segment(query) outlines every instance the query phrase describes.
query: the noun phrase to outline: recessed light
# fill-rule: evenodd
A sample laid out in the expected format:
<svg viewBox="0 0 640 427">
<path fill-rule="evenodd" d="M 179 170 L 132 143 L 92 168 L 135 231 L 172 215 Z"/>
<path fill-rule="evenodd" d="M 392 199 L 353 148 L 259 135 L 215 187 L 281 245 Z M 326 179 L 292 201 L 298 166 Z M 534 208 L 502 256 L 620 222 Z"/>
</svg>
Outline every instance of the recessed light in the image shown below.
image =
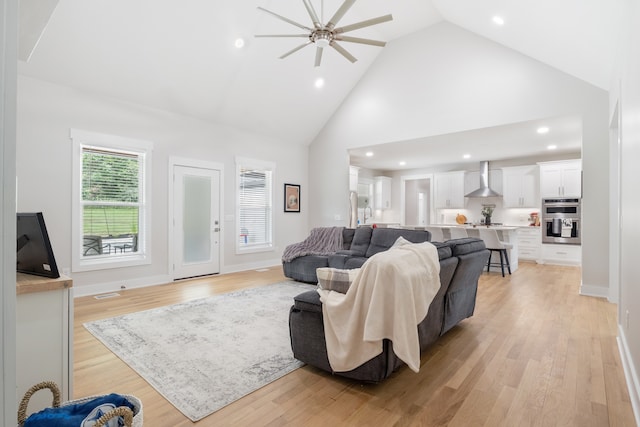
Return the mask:
<svg viewBox="0 0 640 427">
<path fill-rule="evenodd" d="M 400 166 L 404 166 L 406 165 L 406 161 L 400 161 L 399 164 Z"/>
<path fill-rule="evenodd" d="M 375 154 L 373 152 L 369 151 L 370 152 L 366 152 L 365 154 L 367 157 L 371 157 Z"/>
<path fill-rule="evenodd" d="M 325 82 L 323 78 L 317 78 L 315 82 L 315 87 L 319 89 L 323 87 Z"/>
<path fill-rule="evenodd" d="M 242 38 L 237 38 L 234 43 L 236 48 L 240 49 L 240 48 L 244 47 L 245 43 L 244 39 Z"/>
<path fill-rule="evenodd" d="M 504 19 L 501 17 L 496 15 L 496 16 L 493 17 L 492 20 L 496 25 L 500 26 L 504 25 Z"/>
<path fill-rule="evenodd" d="M 464 154 L 463 157 L 464 159 L 468 159 L 472 156 L 469 154 Z"/>
<path fill-rule="evenodd" d="M 548 145 L 547 148 L 549 150 L 553 150 L 557 149 L 557 146 L 555 145 Z"/>
<path fill-rule="evenodd" d="M 545 134 L 549 132 L 549 128 L 545 126 L 544 126 L 537 128 L 537 133 L 541 134 Z"/>
</svg>

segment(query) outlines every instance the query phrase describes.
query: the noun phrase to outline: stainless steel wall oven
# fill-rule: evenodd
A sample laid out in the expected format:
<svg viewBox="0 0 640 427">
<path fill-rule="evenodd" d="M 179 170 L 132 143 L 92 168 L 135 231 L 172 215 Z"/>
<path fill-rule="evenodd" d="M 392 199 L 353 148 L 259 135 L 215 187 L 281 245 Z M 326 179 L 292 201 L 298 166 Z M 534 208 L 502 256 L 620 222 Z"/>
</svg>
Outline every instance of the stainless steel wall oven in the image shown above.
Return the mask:
<svg viewBox="0 0 640 427">
<path fill-rule="evenodd" d="M 581 245 L 581 199 L 577 198 L 548 198 L 542 200 L 542 216 L 541 220 L 542 232 L 542 243 L 548 243 Z"/>
</svg>

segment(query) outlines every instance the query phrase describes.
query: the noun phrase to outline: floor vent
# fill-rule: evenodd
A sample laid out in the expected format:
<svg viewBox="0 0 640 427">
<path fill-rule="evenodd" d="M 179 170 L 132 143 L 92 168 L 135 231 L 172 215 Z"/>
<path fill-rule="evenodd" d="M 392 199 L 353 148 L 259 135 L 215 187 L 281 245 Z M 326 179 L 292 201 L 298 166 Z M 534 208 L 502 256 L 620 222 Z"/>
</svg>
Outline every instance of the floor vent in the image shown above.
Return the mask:
<svg viewBox="0 0 640 427">
<path fill-rule="evenodd" d="M 260 269 L 254 270 L 257 272 L 265 272 L 270 270 L 267 268 L 262 268 L 264 269 Z"/>
<path fill-rule="evenodd" d="M 95 299 L 103 299 L 112 298 L 120 296 L 120 294 L 118 293 L 109 293 L 107 294 L 103 294 L 94 296 Z"/>
</svg>

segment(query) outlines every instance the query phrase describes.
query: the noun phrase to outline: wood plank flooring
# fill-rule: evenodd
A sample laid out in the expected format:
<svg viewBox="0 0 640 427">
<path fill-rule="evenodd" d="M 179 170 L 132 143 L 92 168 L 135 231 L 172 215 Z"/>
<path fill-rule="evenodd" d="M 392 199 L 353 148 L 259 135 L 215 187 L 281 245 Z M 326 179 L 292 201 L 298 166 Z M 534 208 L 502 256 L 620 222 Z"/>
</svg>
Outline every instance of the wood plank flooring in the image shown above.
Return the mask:
<svg viewBox="0 0 640 427">
<path fill-rule="evenodd" d="M 144 404 L 144 424 L 150 426 L 343 426 L 598 426 L 636 426 L 616 342 L 616 306 L 602 299 L 578 295 L 580 280 L 580 268 L 522 263 L 517 272 L 503 279 L 499 273 L 482 273 L 475 314 L 450 331 L 422 356 L 420 372 L 416 374 L 405 366 L 381 384 L 363 384 L 336 377 L 306 366 L 235 402 L 197 423 L 192 423 L 83 328 L 84 322 L 284 280 L 280 265 L 262 272 L 254 271 L 217 276 L 140 289 L 122 291 L 120 297 L 98 300 L 92 297 L 77 298 L 75 302 L 74 363 L 74 394 L 76 398 L 114 391 L 138 396 Z"/>
</svg>

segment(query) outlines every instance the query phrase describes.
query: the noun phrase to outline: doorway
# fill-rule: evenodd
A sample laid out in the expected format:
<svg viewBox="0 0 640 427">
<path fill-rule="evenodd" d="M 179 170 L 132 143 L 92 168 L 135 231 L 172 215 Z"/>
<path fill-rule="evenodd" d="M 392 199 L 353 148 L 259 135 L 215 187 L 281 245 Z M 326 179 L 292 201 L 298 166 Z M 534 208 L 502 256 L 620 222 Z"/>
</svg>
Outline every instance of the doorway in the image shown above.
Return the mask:
<svg viewBox="0 0 640 427">
<path fill-rule="evenodd" d="M 401 200 L 403 225 L 410 226 L 427 227 L 432 221 L 433 214 L 432 201 L 432 180 L 430 175 L 422 176 L 410 176 L 402 177 L 401 196 Z"/>
<path fill-rule="evenodd" d="M 172 256 L 171 268 L 174 280 L 220 273 L 220 244 L 221 240 L 220 203 L 221 176 L 222 168 L 216 164 L 207 164 L 184 161 L 171 165 L 172 187 L 170 229 L 170 252 Z"/>
</svg>

